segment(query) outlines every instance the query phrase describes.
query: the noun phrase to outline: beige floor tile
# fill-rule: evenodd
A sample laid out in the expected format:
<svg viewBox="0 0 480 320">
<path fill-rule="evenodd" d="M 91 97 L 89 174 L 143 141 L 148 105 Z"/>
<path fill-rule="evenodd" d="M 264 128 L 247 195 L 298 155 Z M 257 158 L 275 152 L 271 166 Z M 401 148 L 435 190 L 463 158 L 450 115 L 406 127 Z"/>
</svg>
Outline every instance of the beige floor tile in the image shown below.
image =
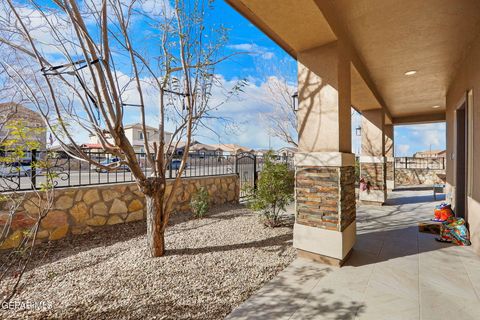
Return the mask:
<svg viewBox="0 0 480 320">
<path fill-rule="evenodd" d="M 480 319 L 480 305 L 476 299 L 465 299 L 455 294 L 451 294 L 448 286 L 443 286 L 443 291 L 439 291 L 438 288 L 426 288 L 425 286 L 421 286 L 420 291 L 420 295 L 421 319 L 424 320 L 453 319 L 458 320 L 473 320 Z"/>
<path fill-rule="evenodd" d="M 420 309 L 418 301 L 410 299 L 404 299 L 396 295 L 381 293 L 383 294 L 378 294 L 366 296 L 364 300 L 364 307 L 361 312 L 358 312 L 356 319 L 375 320 L 413 320 L 420 319 Z"/>
<path fill-rule="evenodd" d="M 378 207 L 360 206 L 357 211 L 357 235 L 358 241 L 347 263 L 341 268 L 335 268 L 304 260 L 298 259 L 232 313 L 228 319 L 290 319 L 347 320 L 351 319 L 384 320 L 448 319 L 461 320 L 480 320 L 480 258 L 468 247 L 459 247 L 436 242 L 435 235 L 418 233 L 417 222 L 430 219 L 433 215 L 433 209 L 436 203 L 431 202 L 413 203 L 404 203 L 415 199 L 425 201 L 432 192 L 410 192 L 402 191 L 389 194 L 393 199 L 390 206 Z"/>
</svg>

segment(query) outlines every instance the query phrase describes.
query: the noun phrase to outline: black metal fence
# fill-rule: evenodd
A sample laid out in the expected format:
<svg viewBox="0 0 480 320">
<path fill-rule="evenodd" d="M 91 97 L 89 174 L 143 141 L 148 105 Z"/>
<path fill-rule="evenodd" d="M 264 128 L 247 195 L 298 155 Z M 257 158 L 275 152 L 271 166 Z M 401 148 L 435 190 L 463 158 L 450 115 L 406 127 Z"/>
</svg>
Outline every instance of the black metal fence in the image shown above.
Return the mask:
<svg viewBox="0 0 480 320">
<path fill-rule="evenodd" d="M 395 157 L 395 169 L 416 169 L 439 170 L 445 170 L 446 166 L 446 158 L 442 157 L 436 158 L 427 158 L 405 157 Z"/>
<path fill-rule="evenodd" d="M 41 188 L 47 179 L 47 172 L 53 174 L 53 187 L 58 188 L 130 182 L 135 180 L 127 165 L 119 165 L 113 170 L 108 170 L 92 165 L 85 161 L 73 158 L 62 152 L 33 151 L 25 153 L 25 157 L 14 162 L 0 163 L 0 192 L 33 190 Z M 263 167 L 263 157 L 249 153 L 236 155 L 193 155 L 188 158 L 186 168 L 182 174 L 183 177 L 194 177 L 227 175 L 236 173 L 240 177 L 241 185 L 250 184 L 254 187 L 259 172 Z M 103 165 L 114 165 L 119 160 L 111 154 L 99 152 L 87 152 L 89 158 L 99 162 Z M 167 166 L 167 178 L 174 179 L 177 175 L 181 160 L 175 157 Z M 146 176 L 152 175 L 153 171 L 144 153 L 137 153 L 137 159 Z M 280 158 L 276 160 L 287 162 L 293 169 L 293 162 L 291 158 Z M 38 168 L 35 164 L 42 161 L 48 170 Z M 9 158 L 9 153 L 0 155 Z"/>
</svg>

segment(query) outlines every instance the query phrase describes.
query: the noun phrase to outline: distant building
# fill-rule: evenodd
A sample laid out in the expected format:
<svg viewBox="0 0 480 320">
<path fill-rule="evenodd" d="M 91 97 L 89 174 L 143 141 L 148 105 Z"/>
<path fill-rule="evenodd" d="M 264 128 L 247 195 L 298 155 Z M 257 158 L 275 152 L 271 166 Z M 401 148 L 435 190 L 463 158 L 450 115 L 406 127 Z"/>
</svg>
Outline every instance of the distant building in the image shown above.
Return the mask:
<svg viewBox="0 0 480 320">
<path fill-rule="evenodd" d="M 197 156 L 201 157 L 208 156 L 218 156 L 222 155 L 222 150 L 214 145 L 204 144 L 198 142 L 190 146 L 190 148 L 189 152 L 190 156 Z"/>
<path fill-rule="evenodd" d="M 46 130 L 46 126 L 40 114 L 30 109 L 19 104 L 13 103 L 0 103 L 0 142 L 10 138 L 10 131 L 7 127 L 8 124 L 17 121 L 22 121 L 27 128 L 41 128 L 43 129 L 33 135 L 28 137 L 28 141 L 37 141 L 40 145 L 39 149 L 45 149 L 46 145 L 46 139 L 47 135 Z"/>
<path fill-rule="evenodd" d="M 298 151 L 298 149 L 294 147 L 285 147 L 276 151 L 277 156 L 281 157 L 282 158 L 289 158 L 293 157 L 296 152 Z"/>
<path fill-rule="evenodd" d="M 227 155 L 235 155 L 239 153 L 246 152 L 253 153 L 255 150 L 251 148 L 246 147 L 235 144 L 212 144 L 211 146 L 216 149 L 220 150 L 222 155 L 226 156 Z"/>
<path fill-rule="evenodd" d="M 421 151 L 414 153 L 413 157 L 416 158 L 445 158 L 446 156 L 446 150 L 431 150 L 427 151 Z"/>
<path fill-rule="evenodd" d="M 254 152 L 256 156 L 263 156 L 269 152 L 275 153 L 274 152 L 274 151 L 270 149 L 257 149 L 259 150 L 255 150 L 255 152 Z"/>
<path fill-rule="evenodd" d="M 144 138 L 143 126 L 139 123 L 135 123 L 124 126 L 125 135 L 129 141 L 132 145 L 136 153 L 145 153 Z M 155 142 L 159 145 L 159 129 L 154 127 L 146 126 L 147 139 L 151 148 Z M 81 145 L 86 148 L 90 148 L 96 151 L 100 151 L 102 150 L 99 139 L 96 135 L 90 135 L 90 143 Z M 165 132 L 164 137 L 166 145 L 171 141 L 172 137 L 172 133 L 168 132 Z M 108 133 L 106 135 L 107 141 L 113 143 L 113 140 Z"/>
</svg>

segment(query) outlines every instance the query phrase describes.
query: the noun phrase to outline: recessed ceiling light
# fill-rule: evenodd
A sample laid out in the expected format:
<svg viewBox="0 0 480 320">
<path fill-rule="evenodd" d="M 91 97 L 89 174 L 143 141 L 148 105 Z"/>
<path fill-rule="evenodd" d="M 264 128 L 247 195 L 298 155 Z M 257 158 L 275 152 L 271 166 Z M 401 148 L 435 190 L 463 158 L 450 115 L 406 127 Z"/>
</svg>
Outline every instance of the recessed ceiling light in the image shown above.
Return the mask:
<svg viewBox="0 0 480 320">
<path fill-rule="evenodd" d="M 418 72 L 415 70 L 411 70 L 404 73 L 406 74 L 404 75 L 408 76 L 416 74 Z"/>
<path fill-rule="evenodd" d="M 431 107 L 434 109 L 437 109 L 441 107 L 439 105 L 435 105 Z"/>
</svg>

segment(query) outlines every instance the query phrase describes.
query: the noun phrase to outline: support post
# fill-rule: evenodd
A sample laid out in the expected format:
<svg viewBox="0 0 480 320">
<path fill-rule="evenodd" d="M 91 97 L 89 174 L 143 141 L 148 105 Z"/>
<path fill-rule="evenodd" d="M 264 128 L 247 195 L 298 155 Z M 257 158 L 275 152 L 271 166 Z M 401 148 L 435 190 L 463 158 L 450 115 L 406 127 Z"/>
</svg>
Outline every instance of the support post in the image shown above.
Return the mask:
<svg viewBox="0 0 480 320">
<path fill-rule="evenodd" d="M 387 193 L 393 191 L 395 188 L 395 165 L 394 160 L 395 162 L 394 153 L 394 125 L 385 125 L 384 130 L 385 135 L 384 140 L 385 138 L 385 146 L 386 168 L 386 183 Z"/>
<path fill-rule="evenodd" d="M 354 167 L 356 158 L 351 152 L 351 87 L 350 62 L 341 41 L 300 53 L 298 57 L 299 65 L 299 108 L 298 113 L 299 151 L 295 154 L 296 186 L 296 218 L 293 243 L 300 257 L 304 257 L 324 263 L 341 266 L 347 258 L 355 242 L 356 234 L 355 177 Z"/>
<path fill-rule="evenodd" d="M 387 198 L 386 175 L 385 138 L 385 115 L 382 109 L 366 111 L 362 113 L 362 152 L 360 158 L 360 178 L 364 180 L 367 185 L 366 190 L 359 190 L 359 199 L 363 204 L 376 205 L 383 205 Z"/>
</svg>

